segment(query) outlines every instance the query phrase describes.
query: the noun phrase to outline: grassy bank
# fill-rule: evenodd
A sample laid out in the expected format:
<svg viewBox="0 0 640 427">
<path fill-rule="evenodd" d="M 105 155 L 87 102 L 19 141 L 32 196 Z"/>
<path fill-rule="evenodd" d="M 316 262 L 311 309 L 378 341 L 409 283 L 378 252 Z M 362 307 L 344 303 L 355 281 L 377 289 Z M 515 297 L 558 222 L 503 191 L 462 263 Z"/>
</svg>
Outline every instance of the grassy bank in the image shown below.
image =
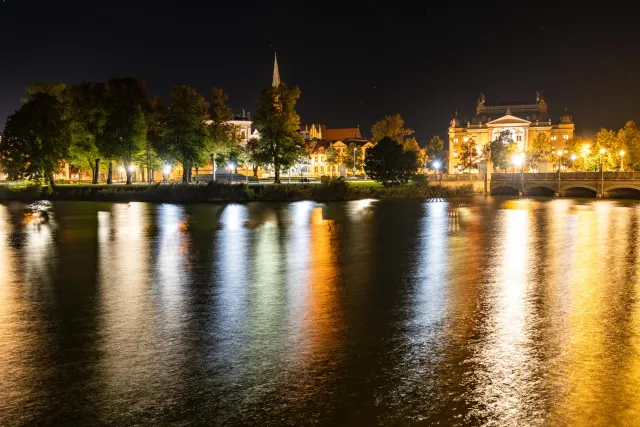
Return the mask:
<svg viewBox="0 0 640 427">
<path fill-rule="evenodd" d="M 46 186 L 0 186 L 0 200 L 22 200 L 27 201 L 43 199 L 52 200 L 103 201 L 135 201 L 189 203 L 202 202 L 292 201 L 305 200 L 321 201 L 340 201 L 364 199 L 409 198 L 422 199 L 440 197 L 464 196 L 474 194 L 471 186 L 452 188 L 444 186 L 433 186 L 411 184 L 393 187 L 386 187 L 379 185 L 356 185 L 345 182 L 338 181 L 328 184 L 308 184 L 256 185 L 213 183 L 197 185 L 172 184 L 166 185 L 135 185 L 131 186 L 119 185 L 61 185 L 52 190 Z"/>
</svg>

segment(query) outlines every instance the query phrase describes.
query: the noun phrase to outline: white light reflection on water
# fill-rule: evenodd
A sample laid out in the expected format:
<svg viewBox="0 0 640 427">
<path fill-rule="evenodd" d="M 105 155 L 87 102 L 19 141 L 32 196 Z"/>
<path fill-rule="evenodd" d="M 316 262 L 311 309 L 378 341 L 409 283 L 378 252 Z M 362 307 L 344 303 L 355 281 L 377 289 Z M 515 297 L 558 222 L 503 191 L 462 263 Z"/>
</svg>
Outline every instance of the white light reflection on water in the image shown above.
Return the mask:
<svg viewBox="0 0 640 427">
<path fill-rule="evenodd" d="M 496 238 L 492 242 L 492 260 L 496 265 L 489 276 L 490 282 L 488 283 L 489 305 L 483 328 L 487 335 L 474 360 L 480 366 L 473 378 L 477 385 L 473 395 L 477 403 L 468 417 L 478 419 L 488 419 L 499 425 L 516 425 L 528 420 L 534 424 L 539 423 L 540 409 L 530 402 L 530 396 L 536 393 L 541 379 L 537 375 L 537 368 L 530 329 L 533 316 L 527 265 L 529 249 L 529 201 L 524 200 L 511 202 L 507 209 L 502 211 L 502 232 L 496 233 Z"/>
</svg>

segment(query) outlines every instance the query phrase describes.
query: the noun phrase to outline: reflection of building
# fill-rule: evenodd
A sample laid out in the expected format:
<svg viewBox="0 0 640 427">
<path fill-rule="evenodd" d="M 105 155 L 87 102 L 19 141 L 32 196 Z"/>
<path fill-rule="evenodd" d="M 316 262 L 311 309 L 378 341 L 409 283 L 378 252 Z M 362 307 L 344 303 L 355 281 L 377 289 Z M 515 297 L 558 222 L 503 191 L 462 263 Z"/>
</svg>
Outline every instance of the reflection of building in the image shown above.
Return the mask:
<svg viewBox="0 0 640 427">
<path fill-rule="evenodd" d="M 479 152 L 503 131 L 507 130 L 511 132 L 512 139 L 518 146 L 519 151 L 525 152 L 529 150 L 530 144 L 538 135 L 545 134 L 550 140 L 553 148 L 563 148 L 566 141 L 573 137 L 575 127 L 571 115 L 565 110 L 559 121 L 554 124 L 549 116 L 545 100 L 541 93 L 537 93 L 536 103 L 513 103 L 490 105 L 485 104 L 485 97 L 482 93 L 477 101 L 476 114 L 472 121 L 464 123 L 457 115 L 451 120 L 448 133 L 449 139 L 449 171 L 453 172 L 457 169 L 459 153 L 463 144 L 471 140 L 476 144 Z"/>
</svg>

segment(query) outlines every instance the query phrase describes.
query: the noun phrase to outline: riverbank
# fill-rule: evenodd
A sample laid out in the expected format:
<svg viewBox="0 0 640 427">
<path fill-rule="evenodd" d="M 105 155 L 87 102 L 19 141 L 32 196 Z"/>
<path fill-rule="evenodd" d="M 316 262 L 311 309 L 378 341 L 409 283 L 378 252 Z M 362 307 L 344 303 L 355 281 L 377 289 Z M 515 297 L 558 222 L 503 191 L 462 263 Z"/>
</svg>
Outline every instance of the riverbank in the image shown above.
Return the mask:
<svg viewBox="0 0 640 427">
<path fill-rule="evenodd" d="M 90 201 L 119 201 L 128 202 L 133 201 L 179 203 L 272 201 L 290 201 L 309 200 L 321 202 L 367 199 L 411 198 L 418 199 L 441 197 L 441 198 L 473 195 L 474 191 L 471 185 L 454 187 L 435 185 L 426 185 L 412 184 L 390 187 L 374 184 L 364 185 L 338 181 L 327 184 L 306 184 L 256 185 L 214 183 L 194 185 L 181 184 L 125 185 L 60 185 L 52 189 L 47 186 L 0 186 L 0 200 L 19 200 L 24 201 L 43 200 Z"/>
</svg>

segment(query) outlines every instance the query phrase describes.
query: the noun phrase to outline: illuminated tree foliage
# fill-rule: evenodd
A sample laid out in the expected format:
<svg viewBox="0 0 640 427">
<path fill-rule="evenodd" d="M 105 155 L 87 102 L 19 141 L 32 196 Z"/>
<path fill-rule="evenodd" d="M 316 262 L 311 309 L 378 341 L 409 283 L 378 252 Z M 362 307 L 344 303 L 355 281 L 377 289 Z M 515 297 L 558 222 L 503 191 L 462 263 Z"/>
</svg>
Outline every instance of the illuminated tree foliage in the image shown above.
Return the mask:
<svg viewBox="0 0 640 427">
<path fill-rule="evenodd" d="M 400 115 L 400 114 L 386 115 L 383 119 L 375 123 L 372 128 L 372 142 L 375 144 L 384 138 L 387 137 L 399 144 L 403 144 L 406 138 L 413 134 L 413 130 L 404 127 L 404 121 Z"/>
<path fill-rule="evenodd" d="M 490 159 L 494 166 L 499 169 L 507 169 L 511 163 L 512 158 L 515 154 L 517 150 L 517 145 L 513 141 L 510 130 L 504 130 L 490 143 Z"/>
<path fill-rule="evenodd" d="M 206 126 L 206 121 L 209 116 L 209 105 L 202 96 L 189 86 L 178 86 L 173 88 L 171 96 L 171 103 L 167 118 L 167 128 L 165 140 L 168 146 L 168 150 L 183 166 L 183 171 L 182 183 L 190 182 L 191 167 L 202 161 L 207 146 L 209 135 Z"/>
<path fill-rule="evenodd" d="M 3 166 L 10 179 L 31 179 L 35 180 L 46 179 L 52 187 L 55 187 L 54 173 L 58 170 L 60 163 L 69 157 L 70 139 L 69 121 L 65 116 L 65 107 L 63 102 L 55 96 L 42 92 L 32 94 L 24 105 L 8 118 L 0 145 L 0 155 L 3 159 Z"/>
<path fill-rule="evenodd" d="M 257 103 L 254 124 L 260 134 L 261 138 L 258 148 L 258 156 L 265 163 L 273 165 L 274 171 L 274 183 L 280 183 L 280 173 L 282 169 L 288 169 L 296 163 L 307 154 L 306 146 L 302 138 L 297 131 L 301 119 L 295 110 L 295 105 L 300 96 L 300 90 L 296 87 L 291 88 L 283 83 L 276 87 L 269 87 L 263 91 L 260 99 Z"/>
</svg>

